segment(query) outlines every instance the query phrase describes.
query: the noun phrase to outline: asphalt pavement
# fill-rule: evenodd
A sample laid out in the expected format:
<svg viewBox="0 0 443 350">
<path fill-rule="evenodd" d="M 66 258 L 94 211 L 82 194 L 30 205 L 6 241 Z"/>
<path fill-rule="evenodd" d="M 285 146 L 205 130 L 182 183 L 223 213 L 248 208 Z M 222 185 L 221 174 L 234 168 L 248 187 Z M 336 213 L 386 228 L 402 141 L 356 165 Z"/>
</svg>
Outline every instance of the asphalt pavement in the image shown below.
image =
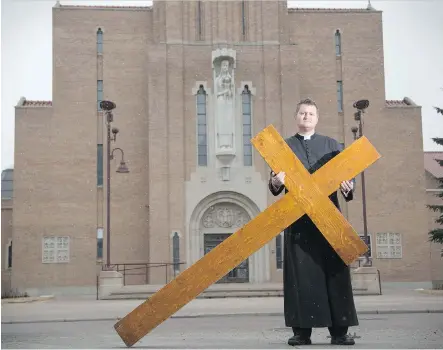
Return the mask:
<svg viewBox="0 0 443 350">
<path fill-rule="evenodd" d="M 132 348 L 183 348 L 212 349 L 216 348 L 235 349 L 290 349 L 286 340 L 292 335 L 290 329 L 285 327 L 283 318 L 279 316 L 252 316 L 240 315 L 182 319 L 178 318 L 167 320 L 138 342 Z M 2 324 L 2 348 L 36 348 L 43 349 L 56 348 L 60 349 L 73 348 L 79 349 L 84 348 L 92 349 L 103 348 L 127 348 L 113 328 L 114 321 L 84 321 L 78 322 Z M 364 315 L 359 317 L 360 326 L 350 328 L 349 332 L 356 335 L 356 344 L 353 348 L 379 349 L 418 348 L 443 348 L 443 314 L 438 314 L 404 314 Z M 315 329 L 312 337 L 313 345 L 305 348 L 321 348 L 338 347 L 329 345 L 328 329 Z"/>
</svg>

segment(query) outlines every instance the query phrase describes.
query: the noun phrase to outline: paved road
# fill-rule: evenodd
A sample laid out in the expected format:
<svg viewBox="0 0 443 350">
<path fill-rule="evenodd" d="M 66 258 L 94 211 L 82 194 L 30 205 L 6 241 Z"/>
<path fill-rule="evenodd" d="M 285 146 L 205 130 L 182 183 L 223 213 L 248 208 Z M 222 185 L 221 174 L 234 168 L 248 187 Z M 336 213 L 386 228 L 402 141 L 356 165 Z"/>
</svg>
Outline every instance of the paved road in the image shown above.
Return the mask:
<svg viewBox="0 0 443 350">
<path fill-rule="evenodd" d="M 291 333 L 280 316 L 237 316 L 231 317 L 219 316 L 215 317 L 183 319 L 169 319 L 135 345 L 134 348 L 231 348 L 244 349 L 261 348 L 286 349 L 290 348 L 286 342 Z M 2 348 L 124 348 L 126 347 L 113 328 L 114 322 L 108 321 L 87 321 L 83 322 L 71 322 L 16 324 L 2 324 Z M 357 345 L 353 348 L 443 348 L 443 314 L 403 314 L 399 315 L 364 315 L 360 317 L 360 326 L 351 328 L 351 333 L 362 337 L 356 339 Z M 317 329 L 313 335 L 314 348 L 330 347 L 327 330 Z"/>
</svg>

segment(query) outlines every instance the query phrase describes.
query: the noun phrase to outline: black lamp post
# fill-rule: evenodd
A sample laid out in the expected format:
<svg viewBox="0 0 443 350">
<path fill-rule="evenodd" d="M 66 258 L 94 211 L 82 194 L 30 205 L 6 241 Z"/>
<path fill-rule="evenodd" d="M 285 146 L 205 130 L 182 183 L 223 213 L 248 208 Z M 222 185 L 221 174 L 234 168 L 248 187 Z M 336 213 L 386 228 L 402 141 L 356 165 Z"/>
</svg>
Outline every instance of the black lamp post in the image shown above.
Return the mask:
<svg viewBox="0 0 443 350">
<path fill-rule="evenodd" d="M 119 132 L 118 128 L 112 128 L 113 137 L 111 139 L 111 124 L 113 121 L 113 117 L 112 110 L 116 108 L 116 104 L 111 101 L 101 101 L 100 104 L 101 109 L 105 111 L 106 118 L 107 132 L 107 158 L 106 156 L 107 164 L 107 196 L 106 200 L 107 204 L 107 211 L 106 215 L 107 225 L 107 262 L 106 264 L 107 268 L 110 268 L 110 205 L 111 192 L 110 175 L 110 162 L 114 157 L 114 151 L 118 150 L 122 153 L 122 157 L 118 168 L 116 172 L 121 173 L 129 173 L 129 169 L 128 169 L 124 160 L 124 151 L 120 148 L 116 148 L 111 150 L 111 141 L 116 141 L 116 137 L 118 132 Z"/>
<path fill-rule="evenodd" d="M 354 141 L 358 138 L 363 136 L 363 115 L 370 104 L 368 100 L 359 100 L 354 103 L 353 107 L 357 109 L 357 113 L 354 113 L 354 118 L 357 122 L 357 126 L 353 126 L 351 129 L 354 135 Z M 367 245 L 369 245 L 368 237 L 367 218 L 366 204 L 365 181 L 365 175 L 364 170 L 361 174 L 362 186 L 362 197 L 363 213 L 364 235 L 364 240 Z M 371 262 L 369 256 L 369 252 L 367 251 L 364 256 L 365 256 L 364 266 L 371 266 Z M 358 137 L 356 136 L 358 131 Z"/>
</svg>

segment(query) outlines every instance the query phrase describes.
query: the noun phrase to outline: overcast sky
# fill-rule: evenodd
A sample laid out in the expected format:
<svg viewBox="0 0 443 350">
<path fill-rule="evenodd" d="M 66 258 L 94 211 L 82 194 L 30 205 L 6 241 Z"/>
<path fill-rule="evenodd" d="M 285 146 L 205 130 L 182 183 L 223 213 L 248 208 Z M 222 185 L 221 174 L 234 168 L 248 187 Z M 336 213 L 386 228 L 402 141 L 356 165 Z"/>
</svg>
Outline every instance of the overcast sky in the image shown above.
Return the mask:
<svg viewBox="0 0 443 350">
<path fill-rule="evenodd" d="M 371 4 L 375 9 L 383 11 L 385 68 L 386 80 L 386 99 L 401 99 L 406 95 L 422 106 L 424 146 L 425 151 L 443 149 L 433 143 L 432 137 L 443 136 L 443 116 L 437 115 L 432 107 L 436 105 L 443 107 L 443 24 L 441 18 L 443 11 L 443 1 L 439 0 L 372 0 Z M 14 107 L 22 96 L 31 99 L 52 100 L 52 8 L 56 1 L 52 0 L 1 0 L 1 128 L 1 170 L 14 165 Z M 351 1 L 311 1 L 289 1 L 289 7 L 315 7 L 366 8 L 368 0 Z M 110 5 L 150 5 L 151 1 L 66 1 L 60 0 L 61 4 Z"/>
</svg>

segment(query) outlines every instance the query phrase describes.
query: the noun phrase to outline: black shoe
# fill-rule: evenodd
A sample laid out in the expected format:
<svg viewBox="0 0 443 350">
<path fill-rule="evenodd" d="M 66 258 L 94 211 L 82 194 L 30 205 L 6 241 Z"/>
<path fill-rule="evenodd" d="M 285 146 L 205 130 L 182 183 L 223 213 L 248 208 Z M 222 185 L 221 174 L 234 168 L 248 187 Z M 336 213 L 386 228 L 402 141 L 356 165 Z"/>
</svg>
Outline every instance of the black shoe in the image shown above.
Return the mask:
<svg viewBox="0 0 443 350">
<path fill-rule="evenodd" d="M 288 345 L 292 346 L 307 345 L 311 345 L 312 343 L 310 338 L 303 338 L 298 335 L 296 335 L 288 339 Z"/>
<path fill-rule="evenodd" d="M 331 344 L 334 345 L 355 345 L 355 341 L 352 337 L 348 335 L 343 335 L 345 336 L 338 336 L 331 337 Z"/>
</svg>

